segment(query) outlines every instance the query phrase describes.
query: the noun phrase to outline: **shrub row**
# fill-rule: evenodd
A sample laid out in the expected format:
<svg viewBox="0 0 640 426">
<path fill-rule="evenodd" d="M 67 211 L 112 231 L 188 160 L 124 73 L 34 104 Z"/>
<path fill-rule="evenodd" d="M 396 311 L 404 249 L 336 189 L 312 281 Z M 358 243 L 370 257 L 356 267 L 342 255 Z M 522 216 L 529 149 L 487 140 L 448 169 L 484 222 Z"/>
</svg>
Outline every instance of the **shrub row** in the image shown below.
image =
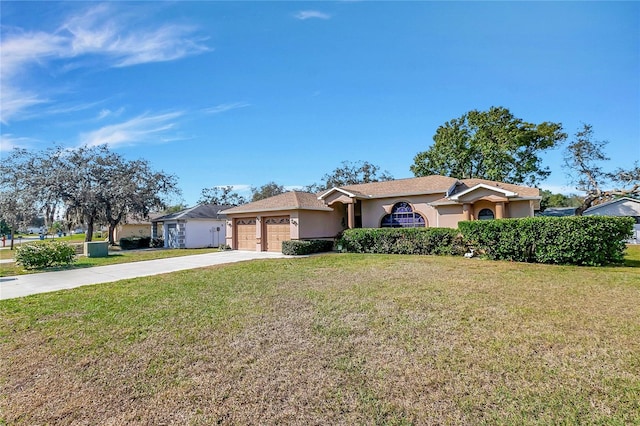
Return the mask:
<svg viewBox="0 0 640 426">
<path fill-rule="evenodd" d="M 286 255 L 306 255 L 315 253 L 331 251 L 333 248 L 333 241 L 329 240 L 290 240 L 282 242 L 282 253 Z"/>
<path fill-rule="evenodd" d="M 621 263 L 623 259 L 626 239 L 631 236 L 634 222 L 633 218 L 619 217 L 584 216 L 559 218 L 543 217 L 486 221 L 467 221 L 459 223 L 459 228 L 466 241 L 481 253 L 491 259 L 556 264 L 590 265 L 594 266 L 612 263 Z"/>
<path fill-rule="evenodd" d="M 442 228 L 361 228 L 345 230 L 338 243 L 343 251 L 361 253 L 408 254 L 458 255 L 464 253 L 464 244 L 456 229 Z"/>
<path fill-rule="evenodd" d="M 150 247 L 151 239 L 150 237 L 124 237 L 119 239 L 119 243 L 121 250 L 125 250 L 148 248 Z"/>
<path fill-rule="evenodd" d="M 35 269 L 44 268 L 57 265 L 67 265 L 73 263 L 76 259 L 75 252 L 75 248 L 63 242 L 53 241 L 54 242 L 24 244 L 16 248 L 15 259 L 17 264 L 21 265 L 27 269 Z"/>
</svg>

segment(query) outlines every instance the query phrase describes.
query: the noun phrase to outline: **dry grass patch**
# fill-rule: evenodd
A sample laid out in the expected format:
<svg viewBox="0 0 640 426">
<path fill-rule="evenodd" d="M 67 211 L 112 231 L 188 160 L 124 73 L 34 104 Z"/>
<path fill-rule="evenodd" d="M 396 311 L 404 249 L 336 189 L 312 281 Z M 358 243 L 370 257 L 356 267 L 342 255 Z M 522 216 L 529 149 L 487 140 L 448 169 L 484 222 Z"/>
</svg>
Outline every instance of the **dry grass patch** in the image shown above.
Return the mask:
<svg viewBox="0 0 640 426">
<path fill-rule="evenodd" d="M 628 267 L 586 268 L 534 265 L 440 257 L 356 255 L 327 255 L 308 258 L 258 261 L 150 277 L 0 302 L 0 409 L 5 422 L 13 424 L 537 424 L 632 424 L 640 421 L 640 269 Z"/>
</svg>

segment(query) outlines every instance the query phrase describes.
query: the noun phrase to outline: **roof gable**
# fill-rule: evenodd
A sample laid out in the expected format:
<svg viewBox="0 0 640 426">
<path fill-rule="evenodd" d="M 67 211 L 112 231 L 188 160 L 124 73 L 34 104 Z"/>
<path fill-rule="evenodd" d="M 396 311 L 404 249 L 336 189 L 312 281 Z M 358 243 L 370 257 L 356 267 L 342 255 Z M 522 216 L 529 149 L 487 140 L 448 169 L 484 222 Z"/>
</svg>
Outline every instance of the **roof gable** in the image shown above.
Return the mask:
<svg viewBox="0 0 640 426">
<path fill-rule="evenodd" d="M 502 188 L 484 183 L 479 183 L 471 187 L 455 193 L 449 197 L 452 200 L 457 201 L 461 198 L 471 194 L 472 193 L 483 189 L 488 191 L 502 194 L 504 197 L 511 198 L 518 196 L 518 193 Z"/>
</svg>

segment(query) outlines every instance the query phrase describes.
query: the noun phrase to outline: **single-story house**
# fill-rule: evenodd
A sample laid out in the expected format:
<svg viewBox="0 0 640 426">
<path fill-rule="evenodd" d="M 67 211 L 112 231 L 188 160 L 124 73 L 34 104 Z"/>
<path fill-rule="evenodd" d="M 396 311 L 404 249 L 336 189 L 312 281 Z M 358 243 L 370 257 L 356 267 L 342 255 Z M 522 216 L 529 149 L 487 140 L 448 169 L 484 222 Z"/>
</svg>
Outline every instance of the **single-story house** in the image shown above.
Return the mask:
<svg viewBox="0 0 640 426">
<path fill-rule="evenodd" d="M 151 221 L 160 215 L 156 213 L 150 213 L 147 219 L 136 216 L 127 216 L 123 222 L 116 226 L 114 234 L 114 241 L 118 242 L 121 238 L 130 237 L 147 237 L 151 236 Z"/>
<path fill-rule="evenodd" d="M 592 215 L 609 216 L 626 216 L 635 218 L 634 233 L 632 239 L 628 241 L 631 243 L 640 243 L 640 200 L 627 197 L 621 198 L 593 206 L 583 212 L 584 216 Z"/>
<path fill-rule="evenodd" d="M 539 209 L 541 197 L 537 188 L 508 184 L 480 179 L 461 179 L 435 175 L 431 176 L 336 187 L 317 194 L 294 191 L 224 210 L 228 218 L 226 231 L 227 245 L 239 250 L 280 251 L 282 242 L 286 240 L 319 239 L 331 239 L 346 228 L 413 227 L 443 227 L 456 228 L 459 221 L 504 218 L 530 217 Z"/>
<path fill-rule="evenodd" d="M 222 211 L 232 206 L 227 205 L 202 204 L 156 218 L 151 221 L 151 238 L 163 238 L 165 248 L 194 248 L 217 247 L 226 243 L 226 216 Z"/>
</svg>

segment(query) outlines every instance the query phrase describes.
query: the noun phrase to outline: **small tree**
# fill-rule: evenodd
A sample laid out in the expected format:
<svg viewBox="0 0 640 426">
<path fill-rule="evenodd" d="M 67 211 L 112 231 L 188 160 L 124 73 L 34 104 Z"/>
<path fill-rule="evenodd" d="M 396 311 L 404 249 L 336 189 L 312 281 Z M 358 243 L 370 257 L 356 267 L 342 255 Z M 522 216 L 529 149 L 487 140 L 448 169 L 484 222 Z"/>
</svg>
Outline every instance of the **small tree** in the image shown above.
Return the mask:
<svg viewBox="0 0 640 426">
<path fill-rule="evenodd" d="M 603 153 L 608 142 L 594 140 L 592 126 L 584 123 L 582 129 L 577 132 L 574 141 L 565 149 L 565 166 L 574 173 L 570 177 L 576 185 L 576 189 L 585 193 L 582 203 L 576 210 L 576 214 L 580 215 L 591 206 L 623 196 L 640 196 L 640 166 L 637 161 L 631 169 L 619 168 L 609 173 L 602 168 L 601 163 L 610 159 Z M 603 189 L 606 185 L 614 189 Z"/>
</svg>

